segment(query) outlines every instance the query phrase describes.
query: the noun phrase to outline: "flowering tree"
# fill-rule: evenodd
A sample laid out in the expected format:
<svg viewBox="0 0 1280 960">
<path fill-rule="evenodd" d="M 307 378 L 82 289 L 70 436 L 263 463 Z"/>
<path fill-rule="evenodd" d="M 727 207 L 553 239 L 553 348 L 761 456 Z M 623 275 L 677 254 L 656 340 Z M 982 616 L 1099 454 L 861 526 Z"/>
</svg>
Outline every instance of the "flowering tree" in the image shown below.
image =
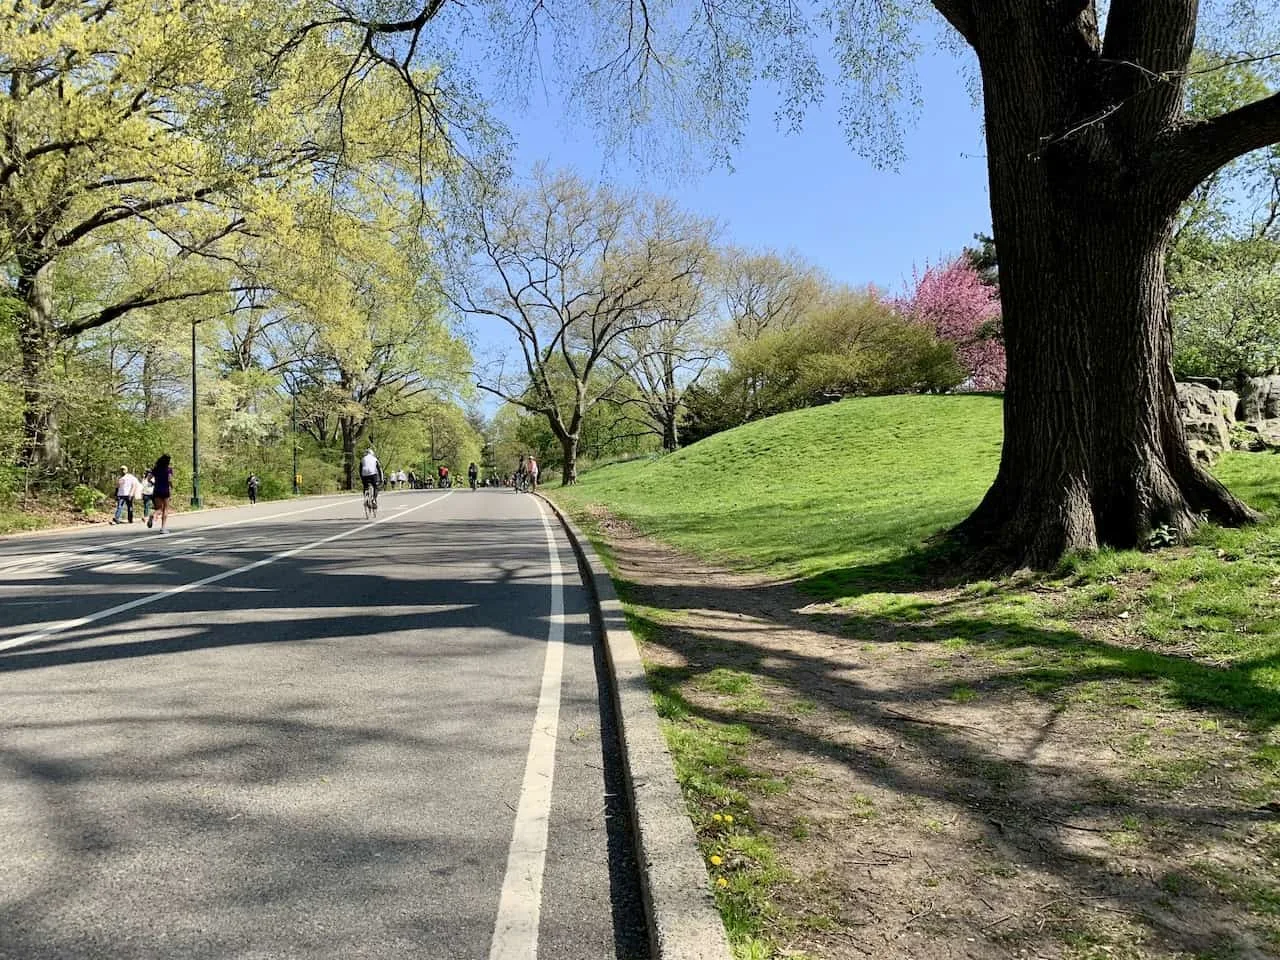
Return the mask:
<svg viewBox="0 0 1280 960">
<path fill-rule="evenodd" d="M 930 329 L 939 339 L 954 345 L 958 360 L 968 376 L 968 385 L 975 390 L 1002 390 L 1005 384 L 1006 358 L 1000 331 L 1000 303 L 998 290 L 983 282 L 982 275 L 962 256 L 941 267 L 928 267 L 922 275 L 916 275 L 912 296 L 898 303 L 899 309 L 914 321 Z"/>
</svg>

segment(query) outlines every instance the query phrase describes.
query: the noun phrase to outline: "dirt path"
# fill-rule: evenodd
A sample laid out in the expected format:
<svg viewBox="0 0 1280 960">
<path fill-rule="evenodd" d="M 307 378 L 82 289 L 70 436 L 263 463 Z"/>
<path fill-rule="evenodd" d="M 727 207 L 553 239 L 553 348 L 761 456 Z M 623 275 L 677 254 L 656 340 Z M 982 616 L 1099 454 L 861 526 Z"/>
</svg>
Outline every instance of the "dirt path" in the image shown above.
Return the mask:
<svg viewBox="0 0 1280 960">
<path fill-rule="evenodd" d="M 983 622 L 980 603 L 956 591 L 900 596 L 890 615 L 815 605 L 788 584 L 708 567 L 597 515 L 614 557 L 654 684 L 692 705 L 691 723 L 744 724 L 751 736 L 740 752 L 739 786 L 749 798 L 751 828 L 772 845 L 782 870 L 768 888 L 763 932 L 781 954 L 823 958 L 1259 958 L 1280 956 L 1280 817 L 1256 793 L 1260 778 L 1250 760 L 1253 737 L 1212 714 L 1128 706 L 1123 692 L 1086 683 L 1036 683 L 1041 670 L 1024 670 L 1025 636 L 1001 649 L 998 624 Z M 1079 640 L 1046 629 L 1039 641 L 1052 651 Z M 939 628 L 939 611 L 946 611 L 948 627 L 972 604 L 962 635 Z"/>
</svg>

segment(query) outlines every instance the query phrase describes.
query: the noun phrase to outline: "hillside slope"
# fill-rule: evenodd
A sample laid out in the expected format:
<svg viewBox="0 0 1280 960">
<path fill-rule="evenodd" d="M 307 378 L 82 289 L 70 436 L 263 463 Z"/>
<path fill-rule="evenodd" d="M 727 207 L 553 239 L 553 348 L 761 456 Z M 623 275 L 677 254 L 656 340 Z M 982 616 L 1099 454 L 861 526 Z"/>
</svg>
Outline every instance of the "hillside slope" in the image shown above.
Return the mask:
<svg viewBox="0 0 1280 960">
<path fill-rule="evenodd" d="M 1000 399 L 984 396 L 911 396 L 855 399 L 771 417 L 715 436 L 663 458 L 614 465 L 585 473 L 578 487 L 556 493 L 568 503 L 603 502 L 645 532 L 702 556 L 772 567 L 778 574 L 807 575 L 848 563 L 869 563 L 892 559 L 937 530 L 959 521 L 977 504 L 996 472 L 1001 440 Z"/>
</svg>

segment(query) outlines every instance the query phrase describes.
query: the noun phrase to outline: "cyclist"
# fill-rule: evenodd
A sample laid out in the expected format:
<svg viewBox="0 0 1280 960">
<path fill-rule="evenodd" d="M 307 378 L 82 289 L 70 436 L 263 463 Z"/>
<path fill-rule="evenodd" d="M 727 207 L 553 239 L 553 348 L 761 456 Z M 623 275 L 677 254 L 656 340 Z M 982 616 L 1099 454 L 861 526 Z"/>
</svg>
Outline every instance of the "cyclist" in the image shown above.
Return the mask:
<svg viewBox="0 0 1280 960">
<path fill-rule="evenodd" d="M 375 504 L 378 496 L 379 485 L 384 482 L 382 467 L 372 448 L 368 448 L 360 463 L 360 469 L 362 484 L 362 491 L 367 494 L 371 487 Z"/>
</svg>

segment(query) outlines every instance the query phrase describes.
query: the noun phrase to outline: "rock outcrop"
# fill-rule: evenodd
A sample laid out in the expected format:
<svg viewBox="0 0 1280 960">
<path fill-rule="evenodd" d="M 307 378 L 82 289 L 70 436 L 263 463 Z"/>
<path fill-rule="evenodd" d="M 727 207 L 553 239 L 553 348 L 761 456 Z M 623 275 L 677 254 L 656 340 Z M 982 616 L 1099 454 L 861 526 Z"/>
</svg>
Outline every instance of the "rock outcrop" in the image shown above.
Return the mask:
<svg viewBox="0 0 1280 960">
<path fill-rule="evenodd" d="M 1239 420 L 1248 423 L 1255 423 L 1269 420 L 1280 419 L 1280 375 L 1267 376 L 1251 378 L 1245 381 L 1240 403 Z"/>
<path fill-rule="evenodd" d="M 1206 462 L 1211 462 L 1224 452 L 1230 449 L 1232 444 L 1232 428 L 1235 424 L 1239 397 L 1232 391 L 1216 390 L 1203 383 L 1178 383 L 1177 388 L 1177 399 L 1186 430 L 1189 445 L 1197 458 Z"/>
</svg>

